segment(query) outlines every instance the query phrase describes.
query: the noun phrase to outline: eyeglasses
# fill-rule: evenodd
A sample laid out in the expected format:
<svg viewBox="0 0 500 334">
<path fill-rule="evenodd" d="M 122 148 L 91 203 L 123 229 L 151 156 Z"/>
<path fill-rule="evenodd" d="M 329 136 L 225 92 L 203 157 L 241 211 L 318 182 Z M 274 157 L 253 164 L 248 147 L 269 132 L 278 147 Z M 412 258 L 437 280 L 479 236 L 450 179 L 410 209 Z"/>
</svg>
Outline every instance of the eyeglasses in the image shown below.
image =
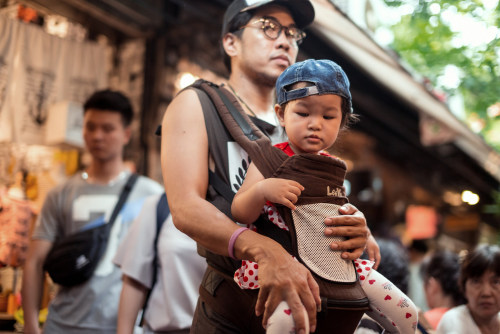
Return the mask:
<svg viewBox="0 0 500 334">
<path fill-rule="evenodd" d="M 306 36 L 305 32 L 298 28 L 293 26 L 291 27 L 287 27 L 280 24 L 277 20 L 270 18 L 262 18 L 251 23 L 241 27 L 237 30 L 240 30 L 249 27 L 259 28 L 257 27 L 251 26 L 256 23 L 261 23 L 260 29 L 262 29 L 266 37 L 272 40 L 278 39 L 282 31 L 284 31 L 287 38 L 291 39 L 295 44 L 300 45 L 302 41 Z"/>
</svg>

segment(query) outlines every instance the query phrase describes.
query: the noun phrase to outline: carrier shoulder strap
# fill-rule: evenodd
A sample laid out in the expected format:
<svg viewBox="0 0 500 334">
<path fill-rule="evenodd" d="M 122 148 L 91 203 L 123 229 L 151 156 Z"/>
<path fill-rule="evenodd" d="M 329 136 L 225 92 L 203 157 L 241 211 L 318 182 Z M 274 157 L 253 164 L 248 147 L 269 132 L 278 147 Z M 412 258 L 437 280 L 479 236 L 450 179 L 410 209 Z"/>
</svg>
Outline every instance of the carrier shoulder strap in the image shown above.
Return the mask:
<svg viewBox="0 0 500 334">
<path fill-rule="evenodd" d="M 240 104 L 232 93 L 223 87 L 202 79 L 200 79 L 191 85 L 205 92 L 215 107 L 224 125 L 232 137 L 249 155 L 251 160 L 257 167 L 264 177 L 271 177 L 277 169 L 289 156 L 278 148 L 272 146 L 270 139 L 251 121 L 249 117 L 243 110 Z M 258 227 L 260 233 L 265 235 L 279 242 L 287 251 L 291 252 L 291 242 L 288 233 L 273 224 L 262 223 L 258 219 L 255 223 Z M 235 194 L 229 185 L 224 182 L 221 177 L 209 170 L 209 182 L 216 191 L 231 204 Z"/>
<path fill-rule="evenodd" d="M 233 138 L 249 155 L 252 162 L 255 163 L 260 172 L 267 178 L 271 176 L 274 172 L 288 156 L 279 149 L 272 146 L 269 138 L 251 121 L 249 117 L 244 111 L 234 95 L 225 88 L 203 79 L 199 79 L 191 86 L 200 89 L 206 93 L 214 105 L 220 117 L 228 131 Z"/>
<path fill-rule="evenodd" d="M 156 212 L 156 232 L 154 241 L 153 246 L 154 251 L 153 266 L 153 280 L 150 288 L 147 294 L 145 301 L 143 305 L 143 310 L 140 323 L 142 325 L 144 321 L 144 317 L 149 299 L 157 280 L 158 264 L 158 241 L 161 229 L 170 212 L 167 199 L 164 192 L 157 203 Z"/>
</svg>

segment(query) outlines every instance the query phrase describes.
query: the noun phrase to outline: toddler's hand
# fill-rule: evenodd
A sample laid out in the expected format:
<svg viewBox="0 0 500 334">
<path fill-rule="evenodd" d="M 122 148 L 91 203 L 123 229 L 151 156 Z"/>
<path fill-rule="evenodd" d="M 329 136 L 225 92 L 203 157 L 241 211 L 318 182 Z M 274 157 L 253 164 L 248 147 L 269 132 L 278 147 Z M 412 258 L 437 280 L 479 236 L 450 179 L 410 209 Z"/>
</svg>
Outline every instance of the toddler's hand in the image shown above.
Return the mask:
<svg viewBox="0 0 500 334">
<path fill-rule="evenodd" d="M 291 209 L 291 210 L 295 210 L 295 204 L 304 188 L 301 184 L 295 181 L 286 179 L 276 178 L 269 178 L 261 181 L 261 190 L 264 195 L 265 199 L 270 202 L 283 205 Z"/>
</svg>

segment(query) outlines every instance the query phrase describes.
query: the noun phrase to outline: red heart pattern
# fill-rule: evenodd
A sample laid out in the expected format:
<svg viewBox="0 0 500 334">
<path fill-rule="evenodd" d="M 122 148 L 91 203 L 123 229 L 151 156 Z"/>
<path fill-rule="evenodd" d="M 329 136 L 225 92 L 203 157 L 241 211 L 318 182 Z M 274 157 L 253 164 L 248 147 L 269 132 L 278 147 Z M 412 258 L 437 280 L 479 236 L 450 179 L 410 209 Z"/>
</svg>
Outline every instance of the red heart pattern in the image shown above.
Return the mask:
<svg viewBox="0 0 500 334">
<path fill-rule="evenodd" d="M 390 300 L 393 298 L 389 295 L 385 295 L 387 296 L 383 299 L 386 300 Z"/>
<path fill-rule="evenodd" d="M 291 309 L 285 309 L 284 312 L 288 315 L 292 314 L 291 313 Z"/>
</svg>

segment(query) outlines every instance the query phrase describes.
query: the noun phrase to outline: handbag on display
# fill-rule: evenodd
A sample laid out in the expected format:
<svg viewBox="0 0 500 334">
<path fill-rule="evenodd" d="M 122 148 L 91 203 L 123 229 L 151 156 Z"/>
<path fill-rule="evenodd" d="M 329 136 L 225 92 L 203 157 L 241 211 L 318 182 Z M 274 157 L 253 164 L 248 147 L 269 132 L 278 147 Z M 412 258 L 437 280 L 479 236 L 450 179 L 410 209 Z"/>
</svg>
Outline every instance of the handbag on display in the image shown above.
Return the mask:
<svg viewBox="0 0 500 334">
<path fill-rule="evenodd" d="M 122 190 L 119 198 L 108 223 L 95 227 L 80 231 L 55 241 L 44 262 L 43 268 L 49 275 L 54 282 L 63 286 L 69 287 L 81 284 L 88 280 L 93 274 L 101 258 L 105 252 L 107 247 L 109 235 L 114 222 L 123 206 L 139 175 L 132 173 Z"/>
</svg>

